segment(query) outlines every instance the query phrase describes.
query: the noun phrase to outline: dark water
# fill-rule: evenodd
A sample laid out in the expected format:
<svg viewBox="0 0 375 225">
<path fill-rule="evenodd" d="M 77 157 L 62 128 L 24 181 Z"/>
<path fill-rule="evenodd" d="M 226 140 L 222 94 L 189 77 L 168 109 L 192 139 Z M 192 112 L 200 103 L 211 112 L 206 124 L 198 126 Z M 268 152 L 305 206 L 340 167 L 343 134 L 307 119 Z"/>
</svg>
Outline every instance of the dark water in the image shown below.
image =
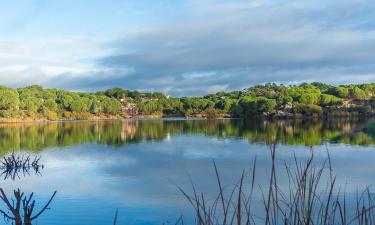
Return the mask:
<svg viewBox="0 0 375 225">
<path fill-rule="evenodd" d="M 361 132 L 363 127 L 372 121 L 360 121 L 356 120 L 267 122 L 260 121 L 226 120 L 142 120 L 99 122 L 74 122 L 31 124 L 0 124 L 0 152 L 4 155 L 13 151 L 42 156 L 40 161 L 44 166 L 39 175 L 32 173 L 1 181 L 1 186 L 9 194 L 14 189 L 19 188 L 26 193 L 34 192 L 37 204 L 36 208 L 40 208 L 56 189 L 58 194 L 47 211 L 40 216 L 34 224 L 58 224 L 97 225 L 112 224 L 115 211 L 119 208 L 119 224 L 161 224 L 166 221 L 172 223 L 184 214 L 187 222 L 192 221 L 190 206 L 176 188 L 176 184 L 189 190 L 188 173 L 200 191 L 210 194 L 217 192 L 212 165 L 212 158 L 217 162 L 224 183 L 233 184 L 241 174 L 242 170 L 250 168 L 253 157 L 258 156 L 258 170 L 260 174 L 257 178 L 260 184 L 265 183 L 267 179 L 263 174 L 269 171 L 270 160 L 269 145 L 277 142 L 277 158 L 280 166 L 286 161 L 290 161 L 294 153 L 299 160 L 307 158 L 313 150 L 316 158 L 322 161 L 326 159 L 326 148 L 330 151 L 334 170 L 338 177 L 338 184 L 345 185 L 348 193 L 355 193 L 357 189 L 369 184 L 375 183 L 375 134 Z M 279 183 L 286 185 L 287 181 L 281 179 Z M 0 207 L 6 207 L 1 202 Z"/>
</svg>

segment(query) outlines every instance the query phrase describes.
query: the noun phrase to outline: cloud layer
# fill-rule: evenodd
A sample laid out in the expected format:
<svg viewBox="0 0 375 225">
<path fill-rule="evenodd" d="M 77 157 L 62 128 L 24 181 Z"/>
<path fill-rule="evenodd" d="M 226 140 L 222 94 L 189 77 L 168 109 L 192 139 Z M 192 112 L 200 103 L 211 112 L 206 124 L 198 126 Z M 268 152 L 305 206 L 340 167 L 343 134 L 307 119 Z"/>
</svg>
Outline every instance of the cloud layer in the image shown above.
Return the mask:
<svg viewBox="0 0 375 225">
<path fill-rule="evenodd" d="M 0 82 L 13 85 L 20 85 L 35 82 L 48 86 L 76 90 L 96 90 L 116 86 L 147 91 L 162 91 L 176 96 L 187 95 L 199 95 L 215 91 L 240 89 L 250 85 L 268 82 L 293 83 L 320 81 L 332 83 L 375 82 L 375 38 L 373 6 L 370 1 L 359 1 L 354 4 L 350 1 L 265 1 L 240 1 L 188 0 L 175 7 L 175 16 L 167 15 L 168 21 L 160 22 L 164 14 L 158 14 L 158 23 L 151 23 L 156 14 L 140 14 L 143 22 L 139 27 L 125 30 L 121 36 L 108 37 L 106 41 L 98 40 L 93 37 L 73 38 L 62 44 L 57 41 L 45 44 L 43 52 L 38 45 L 30 50 L 21 50 L 0 43 L 0 48 L 17 55 L 8 54 L 0 55 L 4 62 L 14 62 L 0 65 Z M 9 77 L 21 76 L 15 81 L 10 81 Z M 143 20 L 149 20 L 148 25 Z"/>
</svg>

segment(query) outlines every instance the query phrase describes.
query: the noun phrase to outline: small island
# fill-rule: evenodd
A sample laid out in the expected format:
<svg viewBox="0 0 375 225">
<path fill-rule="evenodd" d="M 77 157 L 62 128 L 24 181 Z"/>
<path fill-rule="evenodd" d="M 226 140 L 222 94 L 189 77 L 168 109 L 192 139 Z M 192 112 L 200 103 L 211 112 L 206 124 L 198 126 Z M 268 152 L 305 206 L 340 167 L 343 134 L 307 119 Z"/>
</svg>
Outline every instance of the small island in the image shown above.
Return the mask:
<svg viewBox="0 0 375 225">
<path fill-rule="evenodd" d="M 126 90 L 119 87 L 93 93 L 83 92 L 75 92 L 53 89 L 47 89 L 37 85 L 14 89 L 3 86 L 0 87 L 0 120 L 4 122 L 23 121 L 70 120 L 137 118 L 172 117 L 180 116 L 185 117 L 220 118 L 242 118 L 259 117 L 265 119 L 318 118 L 339 117 L 372 117 L 375 113 L 375 83 L 342 85 L 337 86 L 315 82 L 288 86 L 280 84 L 269 83 L 264 85 L 253 86 L 240 91 L 220 92 L 199 97 L 171 97 L 159 92 L 148 93 Z"/>
</svg>

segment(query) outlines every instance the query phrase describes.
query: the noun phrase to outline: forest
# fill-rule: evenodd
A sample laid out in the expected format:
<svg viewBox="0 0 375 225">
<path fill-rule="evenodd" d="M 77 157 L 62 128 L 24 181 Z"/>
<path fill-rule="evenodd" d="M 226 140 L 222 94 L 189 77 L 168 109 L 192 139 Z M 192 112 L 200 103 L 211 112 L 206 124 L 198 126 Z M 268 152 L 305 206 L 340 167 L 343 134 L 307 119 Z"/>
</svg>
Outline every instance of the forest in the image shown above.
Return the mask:
<svg viewBox="0 0 375 225">
<path fill-rule="evenodd" d="M 56 120 L 63 119 L 74 120 L 100 118 L 110 118 L 180 116 L 193 117 L 255 117 L 259 116 L 272 118 L 291 117 L 318 117 L 324 115 L 338 116 L 359 115 L 373 115 L 375 108 L 375 83 L 342 85 L 337 86 L 315 82 L 288 86 L 280 84 L 269 83 L 264 85 L 253 86 L 239 91 L 219 92 L 199 97 L 171 97 L 159 92 L 147 93 L 143 92 L 126 90 L 121 88 L 114 88 L 93 93 L 85 92 L 76 92 L 46 88 L 36 85 L 20 88 L 11 88 L 0 85 L 0 117 L 7 118 L 23 118 Z"/>
</svg>

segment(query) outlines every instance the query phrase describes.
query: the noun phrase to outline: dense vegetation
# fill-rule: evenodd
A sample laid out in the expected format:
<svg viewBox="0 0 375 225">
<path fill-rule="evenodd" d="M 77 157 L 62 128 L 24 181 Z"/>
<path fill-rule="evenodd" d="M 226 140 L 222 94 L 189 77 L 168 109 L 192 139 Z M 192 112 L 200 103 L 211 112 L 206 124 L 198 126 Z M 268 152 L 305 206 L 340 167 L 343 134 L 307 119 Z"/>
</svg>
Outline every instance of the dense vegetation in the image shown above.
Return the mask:
<svg viewBox="0 0 375 225">
<path fill-rule="evenodd" d="M 335 86 L 319 83 L 313 83 L 309 84 L 305 83 L 298 86 L 289 86 L 270 84 L 252 87 L 239 92 L 223 93 L 223 92 L 203 97 L 214 103 L 215 109 L 220 110 L 233 116 L 243 117 L 247 117 L 259 115 L 274 116 L 311 116 L 325 114 L 345 115 L 354 113 L 363 114 L 372 114 L 374 109 L 375 88 L 375 84 L 349 85 Z"/>
<path fill-rule="evenodd" d="M 344 115 L 356 113 L 361 114 L 373 114 L 375 106 L 375 84 L 347 85 L 335 86 L 319 83 L 304 84 L 289 86 L 271 84 L 251 87 L 242 91 L 220 92 L 200 97 L 191 97 L 173 98 L 158 92 L 152 93 L 144 93 L 116 88 L 109 89 L 103 92 L 90 93 L 82 92 L 72 92 L 54 89 L 45 89 L 36 85 L 15 89 L 0 86 L 0 117 L 22 117 L 56 119 L 88 119 L 93 117 L 154 115 L 163 116 L 204 116 L 208 117 L 225 116 L 245 117 L 258 116 L 312 116 L 324 114 Z"/>
</svg>

